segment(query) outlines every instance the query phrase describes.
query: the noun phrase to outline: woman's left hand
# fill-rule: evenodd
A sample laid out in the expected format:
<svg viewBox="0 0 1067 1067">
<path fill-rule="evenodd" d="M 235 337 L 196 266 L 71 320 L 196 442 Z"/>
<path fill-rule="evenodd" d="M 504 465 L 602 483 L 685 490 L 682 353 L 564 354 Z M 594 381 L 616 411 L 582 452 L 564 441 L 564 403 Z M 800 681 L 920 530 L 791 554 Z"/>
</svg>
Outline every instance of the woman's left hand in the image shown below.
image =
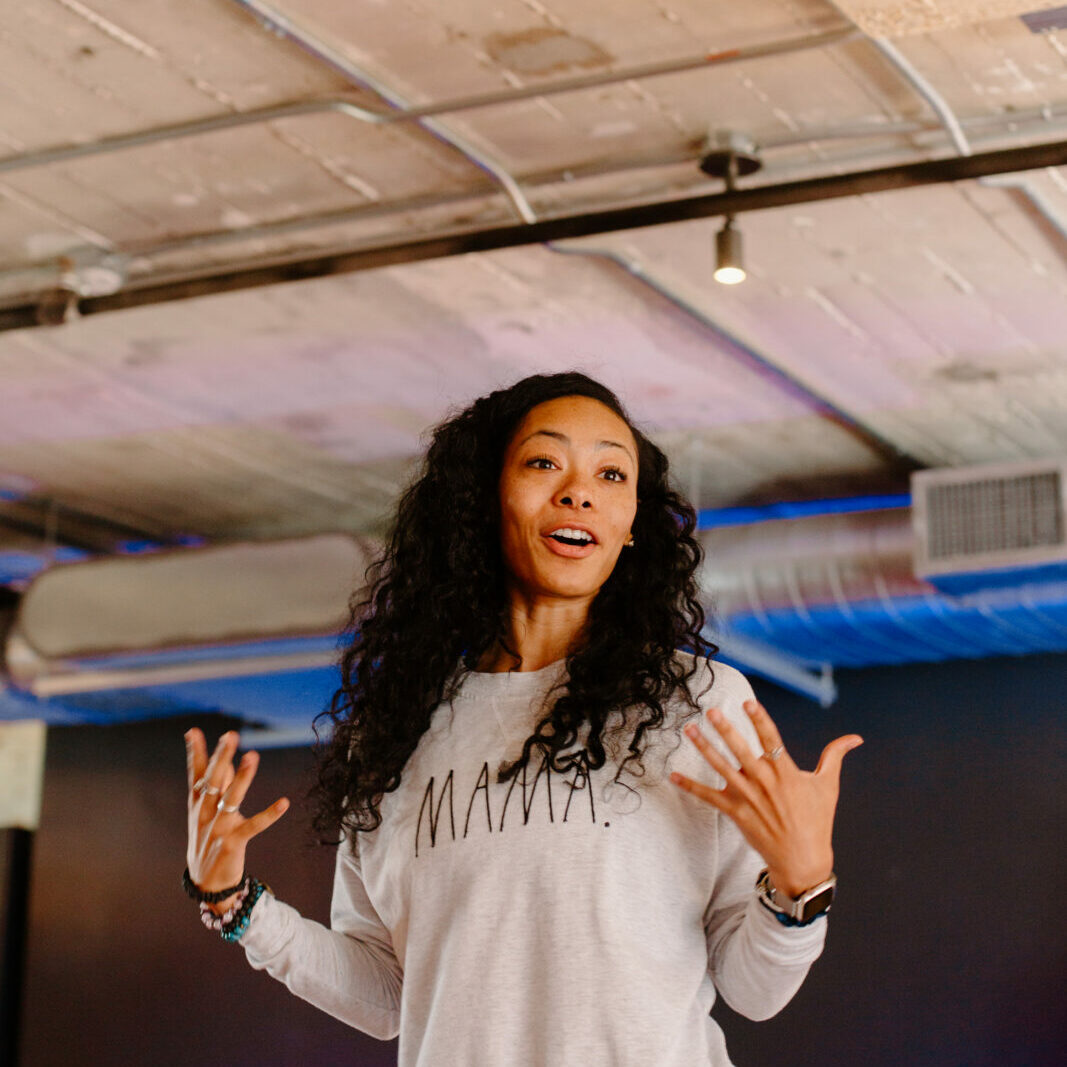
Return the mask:
<svg viewBox="0 0 1067 1067">
<path fill-rule="evenodd" d="M 723 777 L 726 786 L 720 790 L 673 772 L 670 780 L 727 814 L 765 861 L 774 887 L 793 898 L 827 878 L 833 870 L 832 827 L 839 791 L 840 772 L 844 756 L 863 742 L 857 734 L 844 735 L 828 743 L 814 772 L 800 770 L 785 750 L 775 724 L 757 700 L 744 703 L 764 750 L 757 756 L 739 731 L 714 707 L 706 715 L 740 765 L 737 769 L 716 748 L 695 722 L 685 729 L 709 765 Z"/>
</svg>

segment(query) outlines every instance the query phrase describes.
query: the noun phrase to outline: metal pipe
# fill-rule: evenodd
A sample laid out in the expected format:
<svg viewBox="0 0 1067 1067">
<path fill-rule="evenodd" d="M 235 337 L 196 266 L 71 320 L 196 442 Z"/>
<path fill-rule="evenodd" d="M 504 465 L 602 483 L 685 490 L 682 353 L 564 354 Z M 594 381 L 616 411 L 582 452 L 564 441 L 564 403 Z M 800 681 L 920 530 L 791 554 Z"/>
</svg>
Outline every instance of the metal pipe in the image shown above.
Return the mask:
<svg viewBox="0 0 1067 1067">
<path fill-rule="evenodd" d="M 981 179 L 979 184 L 995 188 L 1002 188 L 1014 192 L 1026 200 L 1059 236 L 1067 248 L 1067 220 L 1040 189 L 1035 188 L 1031 179 L 1025 176 L 1007 175 L 993 175 Z"/>
<path fill-rule="evenodd" d="M 533 98 L 541 98 L 612 84 L 818 48 L 861 36 L 857 30 L 848 28 L 669 62 L 643 65 L 612 72 L 559 80 L 552 83 L 454 99 L 418 107 L 382 112 L 369 109 L 342 97 L 291 103 L 186 122 L 103 139 L 94 142 L 62 146 L 0 158 L 0 173 L 104 154 L 135 147 L 272 121 L 332 111 L 374 125 L 392 125 L 484 107 L 498 106 Z M 372 86 L 370 77 L 361 72 L 358 79 L 347 60 L 342 61 L 325 45 L 320 45 L 318 57 L 351 81 L 385 96 L 396 95 Z M 253 5 L 243 0 L 231 0 L 250 10 L 260 22 L 266 22 L 266 16 L 252 10 Z M 285 35 L 306 49 L 306 42 L 288 29 Z"/>
<path fill-rule="evenodd" d="M 235 4 L 253 14 L 256 19 L 277 35 L 292 41 L 318 61 L 324 63 L 351 83 L 374 92 L 408 120 L 412 121 L 464 156 L 471 163 L 492 177 L 505 192 L 520 218 L 527 224 L 536 222 L 537 216 L 514 178 L 503 165 L 434 118 L 409 116 L 407 101 L 383 82 L 358 66 L 350 59 L 270 5 L 257 0 L 230 0 Z"/>
<path fill-rule="evenodd" d="M 112 152 L 278 120 L 333 111 L 368 122 L 381 122 L 379 115 L 342 98 L 333 99 L 298 102 L 211 117 L 112 137 L 89 143 L 60 146 L 0 159 L 0 173 L 108 154 Z"/>
<path fill-rule="evenodd" d="M 927 161 L 743 189 L 544 220 L 531 225 L 497 227 L 479 231 L 433 236 L 386 246 L 363 247 L 300 259 L 289 259 L 243 269 L 169 279 L 99 297 L 73 298 L 73 312 L 85 316 L 114 310 L 286 282 L 452 256 L 716 216 L 946 182 L 976 179 L 986 175 L 1067 165 L 1067 140 L 959 157 Z M 39 324 L 35 301 L 0 311 L 0 330 Z"/>
<path fill-rule="evenodd" d="M 923 98 L 933 110 L 952 139 L 960 155 L 971 155 L 972 151 L 958 119 L 947 102 L 935 88 L 900 51 L 892 42 L 885 38 L 865 35 L 867 39 Z M 834 0 L 829 0 L 830 6 L 842 17 L 851 21 L 851 16 Z"/>
<path fill-rule="evenodd" d="M 831 45 L 861 38 L 863 34 L 851 25 L 833 30 L 675 60 L 645 64 L 621 70 L 559 79 L 552 82 L 469 96 L 409 109 L 404 118 L 412 118 L 479 109 L 585 90 L 628 81 L 638 81 L 668 75 L 803 51 L 821 49 Z"/>
<path fill-rule="evenodd" d="M 964 133 L 959 120 L 945 99 L 934 87 L 891 42 L 883 38 L 871 37 L 871 42 L 925 100 L 933 110 L 953 141 L 960 155 L 967 156 L 972 155 L 972 149 Z"/>
</svg>

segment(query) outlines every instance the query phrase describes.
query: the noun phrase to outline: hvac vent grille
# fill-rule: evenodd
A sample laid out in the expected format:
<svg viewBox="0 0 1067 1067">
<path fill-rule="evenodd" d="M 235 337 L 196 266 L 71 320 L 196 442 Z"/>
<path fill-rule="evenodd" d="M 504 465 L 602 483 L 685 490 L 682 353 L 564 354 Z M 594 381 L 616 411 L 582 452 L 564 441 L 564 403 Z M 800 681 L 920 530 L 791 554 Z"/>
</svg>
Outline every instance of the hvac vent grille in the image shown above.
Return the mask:
<svg viewBox="0 0 1067 1067">
<path fill-rule="evenodd" d="M 1053 471 L 999 478 L 990 477 L 952 484 L 930 485 L 927 489 L 927 554 L 930 561 L 977 554 L 1010 552 L 1062 546 L 1064 537 L 1063 497 L 1059 471 Z"/>
</svg>

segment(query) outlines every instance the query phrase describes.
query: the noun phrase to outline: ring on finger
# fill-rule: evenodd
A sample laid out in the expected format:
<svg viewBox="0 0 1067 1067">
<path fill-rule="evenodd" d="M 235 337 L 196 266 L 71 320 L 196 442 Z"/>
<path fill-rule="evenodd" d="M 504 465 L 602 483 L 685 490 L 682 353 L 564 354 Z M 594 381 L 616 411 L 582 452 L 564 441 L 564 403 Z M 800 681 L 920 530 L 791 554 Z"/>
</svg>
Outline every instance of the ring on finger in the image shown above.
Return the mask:
<svg viewBox="0 0 1067 1067">
<path fill-rule="evenodd" d="M 239 810 L 239 805 L 230 805 L 225 803 L 223 799 L 220 798 L 217 805 L 217 810 L 221 812 L 230 813 L 237 813 Z"/>
<path fill-rule="evenodd" d="M 203 792 L 205 796 L 216 796 L 220 795 L 222 791 L 219 787 L 212 785 L 203 785 Z"/>
<path fill-rule="evenodd" d="M 778 745 L 770 751 L 766 751 L 761 755 L 765 758 L 773 762 L 779 759 L 785 750 L 783 745 Z"/>
</svg>

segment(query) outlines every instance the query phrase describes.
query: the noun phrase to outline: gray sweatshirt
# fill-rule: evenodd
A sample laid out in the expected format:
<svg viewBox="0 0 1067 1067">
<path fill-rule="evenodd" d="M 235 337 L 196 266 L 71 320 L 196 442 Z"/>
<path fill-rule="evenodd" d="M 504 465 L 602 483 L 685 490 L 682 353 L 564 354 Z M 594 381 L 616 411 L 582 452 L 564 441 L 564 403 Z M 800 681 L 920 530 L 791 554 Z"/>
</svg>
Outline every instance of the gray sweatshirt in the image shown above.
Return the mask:
<svg viewBox="0 0 1067 1067">
<path fill-rule="evenodd" d="M 495 781 L 500 761 L 515 758 L 540 715 L 545 695 L 561 675 L 562 663 L 536 672 L 469 675 L 453 703 L 440 706 L 403 771 L 401 786 L 382 800 L 382 825 L 338 852 L 329 930 L 266 893 L 256 905 L 242 943 L 252 967 L 266 970 L 301 998 L 378 1039 L 399 1036 L 399 1067 L 729 1067 L 722 1031 L 709 1014 L 718 992 L 733 1009 L 752 1019 L 770 1018 L 790 1000 L 822 949 L 828 920 L 787 929 L 759 904 L 753 887 L 763 862 L 727 817 L 668 781 L 672 769 L 721 787 L 722 781 L 679 730 L 692 717 L 713 737 L 709 724 L 680 698 L 671 704 L 667 726 L 651 733 L 643 777 L 614 783 L 615 765 L 592 771 L 580 761 L 565 774 L 550 770 L 539 755 L 511 782 Z M 689 686 L 702 710 L 717 705 L 759 752 L 759 742 L 741 704 L 753 694 L 742 673 L 714 662 L 714 677 L 703 662 Z"/>
</svg>

